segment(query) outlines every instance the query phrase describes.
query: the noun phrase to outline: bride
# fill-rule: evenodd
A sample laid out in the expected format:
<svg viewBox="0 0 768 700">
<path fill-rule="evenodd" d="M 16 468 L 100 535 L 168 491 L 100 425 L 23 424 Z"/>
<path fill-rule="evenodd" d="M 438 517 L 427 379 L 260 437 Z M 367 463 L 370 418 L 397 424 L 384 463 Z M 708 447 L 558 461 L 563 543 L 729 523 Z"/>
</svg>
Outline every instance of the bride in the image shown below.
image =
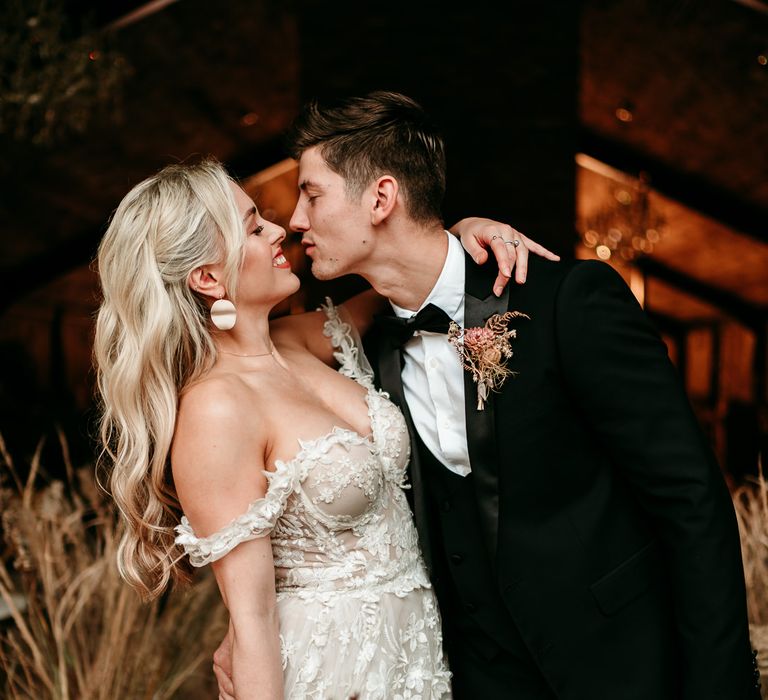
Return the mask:
<svg viewBox="0 0 768 700">
<path fill-rule="evenodd" d="M 192 566 L 211 564 L 230 618 L 232 674 L 236 698 L 450 698 L 450 674 L 442 653 L 440 621 L 435 599 L 419 554 L 416 533 L 404 492 L 409 446 L 404 419 L 384 393 L 376 390 L 355 331 L 364 332 L 383 301 L 372 292 L 364 292 L 337 309 L 329 302 L 322 311 L 268 320 L 269 310 L 300 287 L 280 247 L 286 231 L 262 218 L 250 197 L 230 179 L 221 165 L 210 160 L 194 165 L 171 165 L 138 185 L 121 201 L 99 248 L 98 261 L 103 297 L 97 320 L 95 354 L 102 405 L 101 431 L 111 490 L 126 525 L 118 556 L 122 576 L 148 599 L 160 595 L 170 583 L 188 580 Z"/>
</svg>

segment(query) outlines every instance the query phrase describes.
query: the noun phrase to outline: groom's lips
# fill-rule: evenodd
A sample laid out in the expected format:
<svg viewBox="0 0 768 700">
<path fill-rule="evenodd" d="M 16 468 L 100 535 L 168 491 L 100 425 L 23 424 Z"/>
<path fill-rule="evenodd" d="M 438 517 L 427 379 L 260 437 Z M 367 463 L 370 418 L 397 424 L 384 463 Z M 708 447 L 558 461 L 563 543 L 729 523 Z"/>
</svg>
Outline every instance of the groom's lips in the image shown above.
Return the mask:
<svg viewBox="0 0 768 700">
<path fill-rule="evenodd" d="M 305 252 L 309 257 L 315 249 L 315 244 L 307 239 L 302 239 L 301 244 L 305 247 Z"/>
</svg>

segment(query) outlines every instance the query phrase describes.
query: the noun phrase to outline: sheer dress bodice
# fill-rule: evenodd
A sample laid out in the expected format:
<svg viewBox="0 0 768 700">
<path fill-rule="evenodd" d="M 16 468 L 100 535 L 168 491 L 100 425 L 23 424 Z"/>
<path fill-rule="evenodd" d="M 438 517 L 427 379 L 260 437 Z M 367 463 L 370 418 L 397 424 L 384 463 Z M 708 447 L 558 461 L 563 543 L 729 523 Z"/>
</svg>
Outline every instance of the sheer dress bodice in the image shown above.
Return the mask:
<svg viewBox="0 0 768 700">
<path fill-rule="evenodd" d="M 404 417 L 386 394 L 374 389 L 372 374 L 353 329 L 341 319 L 338 310 L 328 301 L 324 331 L 335 347 L 340 372 L 364 386 L 372 434 L 365 436 L 340 426 L 314 439 L 299 442 L 299 452 L 290 460 L 276 462 L 274 471 L 267 471 L 267 493 L 225 528 L 207 537 L 196 537 L 185 516 L 177 528 L 177 543 L 183 546 L 194 566 L 202 566 L 221 558 L 241 542 L 270 534 L 272 545 L 281 628 L 281 644 L 286 680 L 286 697 L 345 697 L 346 692 L 364 698 L 448 698 L 449 674 L 442 660 L 439 616 L 419 550 L 416 530 L 404 492 L 410 444 Z M 330 651 L 349 655 L 345 663 L 329 658 Z"/>
</svg>

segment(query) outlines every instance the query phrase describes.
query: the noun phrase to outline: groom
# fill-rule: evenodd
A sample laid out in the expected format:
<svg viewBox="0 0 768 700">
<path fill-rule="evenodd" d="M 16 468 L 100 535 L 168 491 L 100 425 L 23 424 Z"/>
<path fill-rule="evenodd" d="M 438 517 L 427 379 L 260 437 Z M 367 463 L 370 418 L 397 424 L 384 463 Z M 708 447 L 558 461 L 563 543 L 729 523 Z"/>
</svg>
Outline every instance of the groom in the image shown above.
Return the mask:
<svg viewBox="0 0 768 700">
<path fill-rule="evenodd" d="M 749 645 L 742 565 L 734 511 L 721 473 L 701 434 L 662 342 L 620 277 L 606 264 L 595 262 L 552 263 L 533 258 L 528 284 L 509 288 L 498 298 L 492 292 L 495 267 L 469 264 L 458 242 L 444 232 L 439 212 L 446 182 L 443 143 L 418 105 L 400 94 L 378 92 L 331 107 L 308 106 L 295 123 L 292 148 L 299 161 L 300 198 L 290 225 L 302 233 L 314 274 L 322 280 L 357 273 L 391 301 L 395 318 L 383 319 L 366 340 L 379 383 L 406 414 L 412 437 L 411 479 L 415 517 L 441 609 L 456 698 L 485 698 L 601 700 L 742 699 L 759 697 L 757 667 Z M 482 327 L 490 316 L 511 309 L 528 315 L 509 322 L 518 333 L 506 368 L 515 373 L 478 408 L 478 388 L 444 335 L 448 317 L 465 328 Z"/>
<path fill-rule="evenodd" d="M 444 229 L 439 215 L 446 181 L 443 143 L 418 105 L 400 94 L 378 92 L 331 107 L 309 105 L 296 121 L 291 143 L 299 163 L 300 197 L 290 225 L 302 234 L 314 275 L 323 280 L 358 273 L 390 300 L 395 316 L 382 318 L 365 340 L 380 385 L 403 410 L 410 427 L 412 503 L 422 548 L 440 604 L 455 698 L 533 700 L 759 700 L 758 677 L 748 638 L 743 574 L 735 516 L 721 473 L 700 432 L 662 343 L 620 277 L 607 265 L 595 262 L 552 263 L 532 258 L 528 283 L 494 295 L 495 264 L 477 267 Z M 518 310 L 529 317 L 511 319 L 513 357 L 500 360 L 514 374 L 478 408 L 478 388 L 444 335 L 450 319 L 465 328 L 481 328 L 491 315 Z M 508 228 L 503 244 L 515 248 L 515 232 Z"/>
</svg>

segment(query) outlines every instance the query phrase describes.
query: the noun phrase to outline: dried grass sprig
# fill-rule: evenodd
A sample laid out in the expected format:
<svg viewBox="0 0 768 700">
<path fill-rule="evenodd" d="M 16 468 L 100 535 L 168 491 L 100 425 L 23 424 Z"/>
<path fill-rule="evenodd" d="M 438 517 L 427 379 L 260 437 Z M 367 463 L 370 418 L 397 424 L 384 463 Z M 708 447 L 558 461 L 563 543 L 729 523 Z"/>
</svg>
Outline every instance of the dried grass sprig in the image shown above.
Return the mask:
<svg viewBox="0 0 768 700">
<path fill-rule="evenodd" d="M 758 476 L 749 480 L 734 490 L 732 494 L 739 527 L 747 592 L 747 600 L 752 644 L 758 650 L 758 661 L 763 680 L 763 698 L 768 699 L 768 683 L 764 682 L 768 675 L 768 486 L 763 469 L 763 464 L 758 462 Z"/>
</svg>

